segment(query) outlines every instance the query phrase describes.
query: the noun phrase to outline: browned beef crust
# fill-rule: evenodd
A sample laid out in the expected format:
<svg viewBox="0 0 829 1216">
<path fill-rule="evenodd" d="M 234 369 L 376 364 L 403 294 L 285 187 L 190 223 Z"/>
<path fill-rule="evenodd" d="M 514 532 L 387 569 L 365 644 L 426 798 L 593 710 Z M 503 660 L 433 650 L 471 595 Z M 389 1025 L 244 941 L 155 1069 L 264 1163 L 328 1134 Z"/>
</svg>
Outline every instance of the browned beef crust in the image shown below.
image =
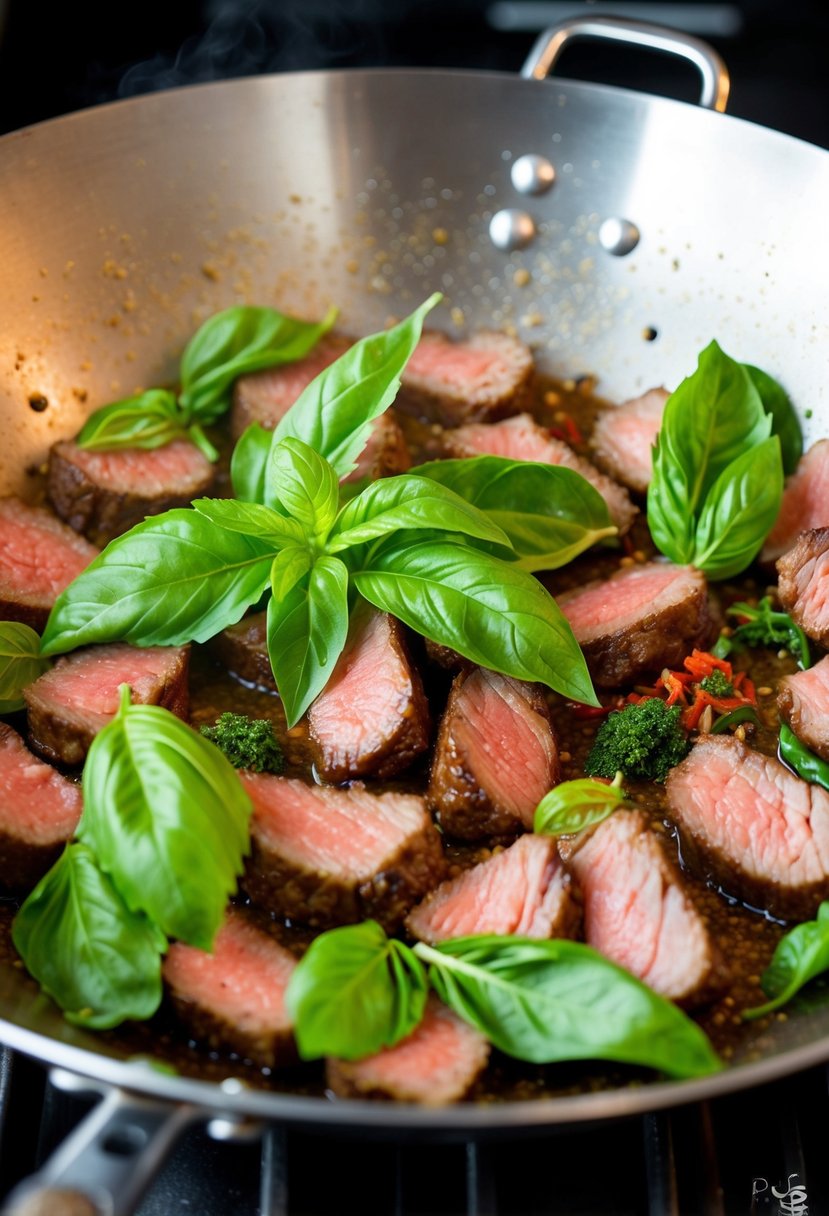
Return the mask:
<svg viewBox="0 0 829 1216">
<path fill-rule="evenodd" d="M 239 623 L 224 630 L 209 642 L 210 649 L 220 663 L 234 676 L 243 682 L 276 693 L 276 686 L 267 650 L 267 624 L 265 611 L 244 618 Z"/>
</svg>

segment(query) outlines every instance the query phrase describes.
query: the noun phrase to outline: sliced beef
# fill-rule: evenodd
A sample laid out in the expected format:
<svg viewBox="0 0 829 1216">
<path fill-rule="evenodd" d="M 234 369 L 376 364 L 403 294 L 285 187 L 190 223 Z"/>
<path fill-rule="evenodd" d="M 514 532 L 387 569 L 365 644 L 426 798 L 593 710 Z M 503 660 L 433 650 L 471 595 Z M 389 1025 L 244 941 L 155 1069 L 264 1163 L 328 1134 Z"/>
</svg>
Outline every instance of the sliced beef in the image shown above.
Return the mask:
<svg viewBox="0 0 829 1216">
<path fill-rule="evenodd" d="M 347 484 L 367 478 L 373 480 L 406 472 L 411 466 L 411 456 L 402 430 L 390 409 L 374 420 L 368 442 L 358 459 L 356 469 L 344 479 Z"/>
<path fill-rule="evenodd" d="M 470 662 L 453 649 L 447 646 L 434 642 L 429 639 L 424 639 L 424 647 L 427 659 L 432 663 L 445 670 L 455 673 L 471 666 Z"/>
<path fill-rule="evenodd" d="M 58 515 L 76 531 L 82 533 L 95 544 L 104 545 L 145 518 L 176 507 L 187 507 L 192 500 L 208 493 L 214 480 L 215 468 L 195 445 L 185 440 L 178 440 L 154 450 L 133 449 L 102 451 L 83 449 L 68 441 L 55 444 L 50 451 L 47 490 L 48 496 Z"/>
<path fill-rule="evenodd" d="M 829 655 L 810 668 L 784 678 L 779 682 L 777 704 L 781 715 L 801 741 L 823 758 L 829 760 Z"/>
<path fill-rule="evenodd" d="M 160 705 L 187 719 L 189 647 L 159 647 L 139 648 L 123 643 L 87 647 L 58 660 L 54 666 L 24 691 L 28 715 L 29 738 L 33 746 L 46 757 L 72 766 L 81 764 L 95 735 L 113 718 L 119 706 L 119 685 L 126 683 L 131 687 L 133 703 Z"/>
<path fill-rule="evenodd" d="M 271 1067 L 294 1063 L 296 1054 L 291 1018 L 285 1006 L 285 992 L 296 964 L 294 956 L 254 923 L 248 914 L 231 908 L 216 936 L 212 954 L 181 943 L 172 944 L 163 965 L 163 977 L 177 1013 L 195 1039 L 215 1050 L 231 1051 L 261 1067 Z"/>
<path fill-rule="evenodd" d="M 711 628 L 705 577 L 695 569 L 658 561 L 622 570 L 609 579 L 591 582 L 579 589 L 557 597 L 559 606 L 567 618 L 582 649 L 593 680 L 600 688 L 618 688 L 634 683 L 640 675 L 678 666 L 695 645 L 704 644 Z"/>
<path fill-rule="evenodd" d="M 560 850 L 583 892 L 585 941 L 606 957 L 629 971 L 661 995 L 690 1007 L 710 999 L 724 986 L 725 972 L 709 929 L 688 895 L 676 862 L 669 855 L 664 836 L 649 826 L 644 813 L 619 811 L 591 831 L 559 843 Z"/>
<path fill-rule="evenodd" d="M 412 935 L 430 944 L 457 937 L 480 934 L 519 935 L 537 938 L 571 938 L 577 935 L 581 921 L 581 905 L 575 886 L 560 861 L 553 838 L 526 834 L 510 846 L 439 886 L 409 914 L 405 925 Z"/>
<path fill-rule="evenodd" d="M 640 494 L 644 494 L 650 482 L 652 473 L 652 448 L 660 429 L 664 409 L 669 393 L 663 388 L 653 388 L 638 398 L 632 399 L 617 407 L 602 412 L 597 419 L 591 439 L 591 446 L 599 465 L 618 481 Z"/>
<path fill-rule="evenodd" d="M 442 828 L 451 837 L 475 840 L 494 835 L 513 834 L 532 827 L 534 811 L 539 801 L 560 779 L 558 749 L 544 696 L 537 686 L 477 667 L 456 676 L 440 727 L 427 798 L 437 812 Z"/>
<path fill-rule="evenodd" d="M 392 777 L 405 769 L 428 748 L 430 736 L 430 715 L 420 676 L 410 662 L 400 623 L 389 615 L 366 607 L 352 621 L 347 645 L 322 693 L 307 711 L 311 738 L 315 749 L 317 770 L 325 781 L 337 783 L 363 776 Z"/>
<path fill-rule="evenodd" d="M 780 510 L 776 523 L 767 538 L 760 555 L 760 561 L 769 564 L 774 562 L 795 544 L 800 533 L 812 529 L 821 529 L 829 525 L 829 440 L 824 439 L 814 444 L 802 457 L 794 474 L 786 481 Z"/>
<path fill-rule="evenodd" d="M 328 1086 L 337 1097 L 383 1099 L 433 1106 L 444 1106 L 461 1100 L 469 1093 L 488 1062 L 490 1047 L 483 1035 L 463 1021 L 432 994 L 428 1000 L 423 1020 L 413 1033 L 392 1048 L 386 1048 L 374 1055 L 355 1062 L 328 1059 L 326 1073 Z"/>
<path fill-rule="evenodd" d="M 389 930 L 395 930 L 412 906 L 444 877 L 445 866 L 440 837 L 429 817 L 422 798 L 399 793 L 371 794 L 358 784 L 345 789 L 307 785 L 296 779 L 244 772 L 241 776 L 253 802 L 252 851 L 243 885 L 254 902 L 274 914 L 318 928 L 375 918 Z"/>
<path fill-rule="evenodd" d="M 829 647 L 829 527 L 822 527 L 802 532 L 793 547 L 776 562 L 779 579 L 778 594 L 784 608 L 809 636 L 825 647 Z"/>
<path fill-rule="evenodd" d="M 490 454 L 517 460 L 526 460 L 569 468 L 584 477 L 605 499 L 611 519 L 622 535 L 628 531 L 637 512 L 626 490 L 597 469 L 587 460 L 576 453 L 564 442 L 553 437 L 528 414 L 521 414 L 498 423 L 463 426 L 444 437 L 446 455 L 459 458 Z"/>
<path fill-rule="evenodd" d="M 821 901 L 829 897 L 829 791 L 799 779 L 777 760 L 751 749 L 735 738 L 702 735 L 687 758 L 671 772 L 666 783 L 670 814 L 680 828 L 684 854 L 694 868 L 715 879 L 726 892 L 784 919 L 812 919 Z"/>
<path fill-rule="evenodd" d="M 0 888 L 17 892 L 28 891 L 56 860 L 64 845 L 74 834 L 82 809 L 82 797 L 80 787 L 31 754 L 19 735 L 8 725 L 0 723 Z"/>
<path fill-rule="evenodd" d="M 98 550 L 81 538 L 46 509 L 28 506 L 16 498 L 2 498 L 0 502 L 0 619 L 23 622 L 41 633 L 56 599 L 71 581 L 81 573 L 97 554 Z"/>
<path fill-rule="evenodd" d="M 403 372 L 401 393 L 397 400 L 398 407 L 449 427 L 502 417 L 519 410 L 526 400 L 528 385 L 534 368 L 531 350 L 518 339 L 497 331 L 481 331 L 462 341 L 452 341 L 440 332 L 425 332 Z"/>
<path fill-rule="evenodd" d="M 328 333 L 304 359 L 240 377 L 235 383 L 230 418 L 231 433 L 235 441 L 254 422 L 268 429 L 274 429 L 309 384 L 351 347 L 352 340 L 342 335 Z"/>
<path fill-rule="evenodd" d="M 241 622 L 224 630 L 209 642 L 210 649 L 229 672 L 244 683 L 276 693 L 276 686 L 267 650 L 267 623 L 265 611 L 244 618 Z"/>
</svg>

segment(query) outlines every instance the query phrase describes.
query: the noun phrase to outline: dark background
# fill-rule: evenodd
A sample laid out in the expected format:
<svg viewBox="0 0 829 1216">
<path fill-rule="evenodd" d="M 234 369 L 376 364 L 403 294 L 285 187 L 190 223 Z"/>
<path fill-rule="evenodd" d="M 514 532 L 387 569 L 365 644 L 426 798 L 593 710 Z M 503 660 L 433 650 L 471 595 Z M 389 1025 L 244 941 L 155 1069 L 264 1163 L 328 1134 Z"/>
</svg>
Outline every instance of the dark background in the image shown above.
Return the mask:
<svg viewBox="0 0 829 1216">
<path fill-rule="evenodd" d="M 829 147 L 829 5 L 822 0 L 735 0 L 727 4 L 706 0 L 690 5 L 650 0 L 628 5 L 616 0 L 554 5 L 542 0 L 527 0 L 519 6 L 506 0 L 403 0 L 146 0 L 116 4 L 0 0 L 6 15 L 0 43 L 0 130 L 6 131 L 65 112 L 159 88 L 270 71 L 368 66 L 438 66 L 517 71 L 528 52 L 538 29 L 570 11 L 650 14 L 654 20 L 671 20 L 711 41 L 722 53 L 733 75 L 729 112 Z M 695 100 L 698 85 L 692 69 L 663 57 L 627 49 L 581 44 L 566 52 L 560 73 L 662 92 L 688 100 Z M 523 28 L 503 28 L 518 17 Z"/>
</svg>

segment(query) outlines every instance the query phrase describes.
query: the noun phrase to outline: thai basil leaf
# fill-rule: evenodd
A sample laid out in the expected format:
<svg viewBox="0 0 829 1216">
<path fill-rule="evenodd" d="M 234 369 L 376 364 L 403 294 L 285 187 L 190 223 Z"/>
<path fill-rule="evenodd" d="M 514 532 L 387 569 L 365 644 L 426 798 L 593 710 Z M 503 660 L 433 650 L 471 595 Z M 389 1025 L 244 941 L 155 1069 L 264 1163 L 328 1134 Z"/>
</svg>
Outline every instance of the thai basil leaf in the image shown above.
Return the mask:
<svg viewBox="0 0 829 1216">
<path fill-rule="evenodd" d="M 402 475 L 382 479 L 373 483 L 343 508 L 328 539 L 326 550 L 333 553 L 364 543 L 403 529 L 410 530 L 449 531 L 510 548 L 508 537 L 491 518 L 436 481 L 413 475 Z"/>
<path fill-rule="evenodd" d="M 376 921 L 329 930 L 315 939 L 293 973 L 285 995 L 286 1005 L 293 1019 L 299 1054 L 304 1060 L 328 1056 L 354 1061 L 395 1044 L 412 1032 L 422 1019 L 429 989 L 424 968 L 408 946 L 388 937 Z"/>
<path fill-rule="evenodd" d="M 277 601 L 283 600 L 310 569 L 314 562 L 314 557 L 307 545 L 289 545 L 282 549 L 275 558 L 271 570 L 270 578 L 272 593 Z"/>
<path fill-rule="evenodd" d="M 124 640 L 139 645 L 177 645 L 192 641 L 205 641 L 241 618 L 245 610 L 259 599 L 267 585 L 275 550 L 273 543 L 223 530 L 195 510 L 176 509 L 148 519 L 115 540 L 61 593 L 48 619 L 41 648 L 43 654 L 56 654 L 89 644 Z"/>
<path fill-rule="evenodd" d="M 305 322 L 265 307 L 236 306 L 210 317 L 190 340 L 183 353 L 180 366 L 181 393 L 178 400 L 192 418 L 207 424 L 214 422 L 228 410 L 233 382 L 240 376 L 304 358 L 324 334 L 330 330 L 337 316 L 337 310 L 332 308 L 320 323 Z"/>
<path fill-rule="evenodd" d="M 761 398 L 763 406 L 772 418 L 772 433 L 777 434 L 780 439 L 784 473 L 788 475 L 795 471 L 803 451 L 803 440 L 799 421 L 789 396 L 779 383 L 764 371 L 752 365 L 743 364 Z"/>
<path fill-rule="evenodd" d="M 659 551 L 672 561 L 680 565 L 690 563 L 694 551 L 695 519 L 689 507 L 689 486 L 685 470 L 675 459 L 667 443 L 663 440 L 661 431 L 652 449 L 653 476 L 647 490 L 647 519 L 652 538 Z"/>
<path fill-rule="evenodd" d="M 620 807 L 628 804 L 625 793 L 616 783 L 610 785 L 589 778 L 563 782 L 547 793 L 536 808 L 533 829 L 535 833 L 553 836 L 576 833 L 588 827 L 601 823 Z"/>
<path fill-rule="evenodd" d="M 704 1032 L 673 1004 L 586 945 L 564 940 L 545 940 L 487 935 L 449 940 L 434 948 L 418 942 L 413 952 L 429 966 L 429 981 L 443 1001 L 465 1020 L 484 1033 L 498 1049 L 514 1057 L 539 1064 L 572 1059 L 605 1059 L 652 1067 L 675 1077 L 703 1076 L 718 1070 L 721 1064 Z"/>
<path fill-rule="evenodd" d="M 199 499 L 192 502 L 194 509 L 218 527 L 227 531 L 260 538 L 279 546 L 305 544 L 307 540 L 305 528 L 295 519 L 290 519 L 270 508 L 257 503 L 227 499 Z"/>
<path fill-rule="evenodd" d="M 265 503 L 265 480 L 267 464 L 271 449 L 273 434 L 257 423 L 252 423 L 243 433 L 237 442 L 232 453 L 230 466 L 232 487 L 236 499 L 257 503 Z"/>
<path fill-rule="evenodd" d="M 424 317 L 442 298 L 437 292 L 402 322 L 389 330 L 363 338 L 320 374 L 304 391 L 280 421 L 274 433 L 274 444 L 290 436 L 303 440 L 332 465 L 338 477 L 343 478 L 353 471 L 371 433 L 371 423 L 390 406 L 398 392 L 402 372 L 420 338 Z"/>
<path fill-rule="evenodd" d="M 89 417 L 77 437 L 78 446 L 91 449 L 112 449 L 137 447 L 152 449 L 165 445 L 173 439 L 186 435 L 188 420 L 186 414 L 180 409 L 173 391 L 156 388 L 100 408 Z"/>
<path fill-rule="evenodd" d="M 293 726 L 323 689 L 345 645 L 348 629 L 348 571 L 340 559 L 323 555 L 317 559 L 311 569 L 287 594 L 278 599 L 275 593 L 268 603 L 267 634 L 270 661 L 289 727 Z"/>
<path fill-rule="evenodd" d="M 25 703 L 21 692 L 32 683 L 51 666 L 49 660 L 41 656 L 41 639 L 35 631 L 25 624 L 3 620 L 0 624 L 0 713 L 10 713 L 24 708 Z"/>
<path fill-rule="evenodd" d="M 469 546 L 441 540 L 413 544 L 405 538 L 391 542 L 365 558 L 362 568 L 353 570 L 354 585 L 364 598 L 383 611 L 387 611 L 430 640 L 453 649 L 475 663 L 517 678 L 544 683 L 568 698 L 593 705 L 598 704 L 583 657 L 569 624 L 552 598 L 532 575 Z"/>
<path fill-rule="evenodd" d="M 785 934 L 778 943 L 769 966 L 761 977 L 761 985 L 765 994 L 770 998 L 767 1003 L 744 1012 L 743 1017 L 747 1019 L 758 1018 L 775 1010 L 788 1003 L 806 983 L 829 969 L 829 902 L 824 901 L 819 907 L 816 920 L 802 923 Z"/>
<path fill-rule="evenodd" d="M 83 771 L 84 808 L 77 836 L 94 850 L 102 869 L 109 874 L 131 912 L 145 912 L 167 935 L 204 950 L 211 950 L 230 895 L 234 893 L 249 845 L 250 800 L 235 770 L 220 749 L 160 706 L 130 705 L 128 686 L 122 686 L 121 707 L 113 720 L 93 739 Z"/>
<path fill-rule="evenodd" d="M 303 528 L 308 537 L 319 542 L 324 541 L 335 520 L 339 505 L 338 479 L 332 466 L 306 443 L 295 438 L 286 438 L 272 448 L 266 472 L 266 501 L 277 505 Z"/>
<path fill-rule="evenodd" d="M 735 576 L 744 570 L 757 555 L 779 512 L 783 489 L 783 475 L 779 438 L 775 435 L 745 452 L 724 469 L 708 493 L 697 524 L 693 563 L 711 579 L 723 579 Z"/>
<path fill-rule="evenodd" d="M 619 529 L 611 524 L 605 499 L 582 477 L 571 469 L 487 455 L 466 459 L 434 461 L 414 468 L 412 476 L 426 477 L 443 485 L 483 512 L 506 533 L 509 545 L 519 557 L 519 565 L 530 572 L 557 568 L 566 564 L 599 540 L 615 535 Z"/>
<path fill-rule="evenodd" d="M 109 1029 L 128 1019 L 145 1019 L 155 1014 L 162 997 L 161 956 L 168 943 L 160 929 L 140 913 L 131 912 L 109 878 L 98 865 L 91 850 L 85 844 L 70 844 L 23 904 L 14 921 L 12 933 L 14 944 L 30 973 L 63 1010 L 68 1021 L 94 1029 Z"/>
</svg>

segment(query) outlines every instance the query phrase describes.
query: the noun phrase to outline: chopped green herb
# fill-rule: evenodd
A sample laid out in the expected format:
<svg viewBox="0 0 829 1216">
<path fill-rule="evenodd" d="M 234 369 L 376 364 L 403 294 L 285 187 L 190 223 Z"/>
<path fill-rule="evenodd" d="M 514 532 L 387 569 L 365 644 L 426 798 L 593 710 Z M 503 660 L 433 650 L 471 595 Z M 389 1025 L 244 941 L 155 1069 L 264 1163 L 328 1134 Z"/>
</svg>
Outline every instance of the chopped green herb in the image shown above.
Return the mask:
<svg viewBox="0 0 829 1216">
<path fill-rule="evenodd" d="M 719 698 L 730 697 L 734 697 L 734 688 L 732 684 L 721 670 L 715 669 L 711 674 L 703 679 L 700 684 L 701 689 L 713 696 Z"/>
<path fill-rule="evenodd" d="M 755 606 L 741 601 L 728 608 L 729 615 L 743 617 L 744 623 L 738 626 L 730 636 L 721 636 L 711 652 L 721 659 L 734 651 L 738 651 L 746 646 L 753 647 L 765 646 L 788 649 L 797 659 L 801 668 L 805 669 L 812 665 L 808 642 L 803 632 L 787 613 L 773 610 L 771 597 L 765 596 Z"/>
<path fill-rule="evenodd" d="M 595 741 L 584 766 L 587 775 L 613 778 L 618 771 L 629 777 L 664 781 L 669 771 L 688 754 L 689 744 L 679 722 L 681 707 L 677 705 L 670 707 L 660 698 L 653 697 L 611 713 L 598 730 Z"/>
<path fill-rule="evenodd" d="M 201 733 L 221 750 L 235 768 L 261 772 L 281 773 L 284 766 L 284 758 L 281 746 L 275 736 L 272 723 L 267 719 L 253 719 L 245 715 L 225 712 L 219 718 L 214 726 L 201 726 Z"/>
</svg>

